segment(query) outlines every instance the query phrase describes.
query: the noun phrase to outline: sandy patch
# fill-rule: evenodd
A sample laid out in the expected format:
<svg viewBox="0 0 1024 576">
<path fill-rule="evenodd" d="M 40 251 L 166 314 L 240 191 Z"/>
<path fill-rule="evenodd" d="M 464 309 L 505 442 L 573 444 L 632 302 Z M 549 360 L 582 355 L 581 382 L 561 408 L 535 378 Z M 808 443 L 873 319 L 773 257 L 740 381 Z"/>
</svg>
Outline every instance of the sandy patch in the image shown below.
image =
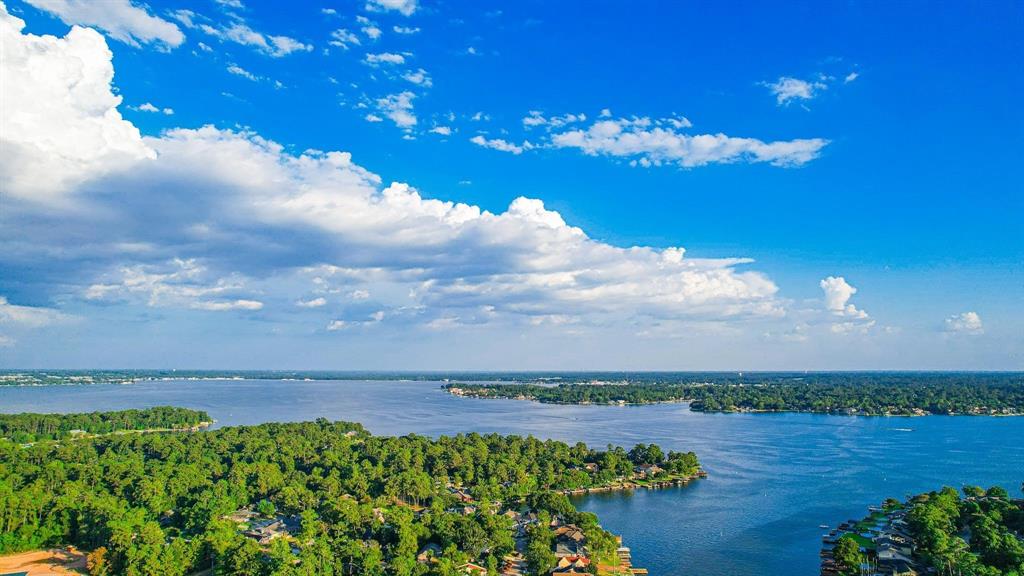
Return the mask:
<svg viewBox="0 0 1024 576">
<path fill-rule="evenodd" d="M 0 556 L 0 574 L 17 573 L 27 572 L 28 576 L 37 576 L 75 574 L 86 574 L 86 558 L 84 554 L 74 550 L 56 549 L 27 552 L 5 556 Z"/>
</svg>

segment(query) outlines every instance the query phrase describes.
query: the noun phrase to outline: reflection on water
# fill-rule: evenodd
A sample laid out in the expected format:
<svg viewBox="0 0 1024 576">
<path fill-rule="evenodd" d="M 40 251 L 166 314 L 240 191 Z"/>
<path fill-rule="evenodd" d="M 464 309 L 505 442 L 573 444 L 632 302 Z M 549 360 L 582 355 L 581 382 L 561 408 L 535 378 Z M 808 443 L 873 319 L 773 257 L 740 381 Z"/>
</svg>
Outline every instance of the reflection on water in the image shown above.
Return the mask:
<svg viewBox="0 0 1024 576">
<path fill-rule="evenodd" d="M 1024 418 L 952 417 L 900 418 L 864 418 L 799 414 L 731 415 L 693 413 L 682 403 L 640 407 L 547 405 L 509 400 L 477 400 L 446 395 L 437 382 L 169 381 L 120 385 L 0 388 L 0 411 L 77 412 L 170 404 L 209 411 L 220 426 L 279 421 L 302 421 L 320 417 L 358 421 L 377 434 L 398 435 L 412 432 L 432 436 L 472 431 L 526 434 L 599 446 L 653 441 L 668 449 L 697 451 L 711 477 L 685 487 L 628 494 L 600 494 L 576 500 L 580 508 L 598 513 L 607 528 L 625 536 L 638 566 L 650 567 L 652 574 L 716 576 L 785 576 L 817 573 L 820 526 L 863 515 L 865 508 L 886 498 L 929 490 L 943 485 L 1000 484 L 1015 493 L 1024 477 Z"/>
</svg>

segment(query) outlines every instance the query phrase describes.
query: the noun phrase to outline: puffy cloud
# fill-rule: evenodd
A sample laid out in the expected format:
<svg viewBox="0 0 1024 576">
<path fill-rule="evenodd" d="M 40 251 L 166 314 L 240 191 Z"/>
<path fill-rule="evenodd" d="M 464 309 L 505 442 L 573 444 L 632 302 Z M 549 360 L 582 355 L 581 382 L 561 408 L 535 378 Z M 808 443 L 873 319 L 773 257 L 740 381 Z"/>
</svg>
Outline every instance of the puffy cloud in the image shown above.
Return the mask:
<svg viewBox="0 0 1024 576">
<path fill-rule="evenodd" d="M 377 99 L 376 104 L 381 113 L 394 122 L 396 126 L 408 130 L 417 124 L 417 119 L 413 111 L 413 106 L 412 101 L 415 97 L 414 93 L 407 91 L 403 92 L 386 96 L 387 97 Z"/>
<path fill-rule="evenodd" d="M 229 64 L 226 69 L 230 73 L 234 75 L 240 76 L 247 79 L 255 82 L 261 80 L 262 78 L 235 64 Z"/>
<path fill-rule="evenodd" d="M 154 44 L 166 48 L 178 47 L 186 38 L 179 28 L 173 23 L 152 15 L 143 7 L 135 5 L 129 0 L 108 0 L 101 2 L 86 0 L 26 0 L 30 5 L 55 15 L 66 24 L 95 27 L 105 31 L 110 37 L 136 47 L 142 44 Z"/>
<path fill-rule="evenodd" d="M 392 64 L 396 65 L 405 63 L 405 58 L 402 54 L 392 53 L 367 53 L 364 59 L 364 62 L 375 67 L 381 64 Z"/>
<path fill-rule="evenodd" d="M 357 35 L 343 28 L 332 31 L 331 36 L 330 45 L 342 48 L 348 50 L 351 45 L 360 45 L 361 41 Z"/>
<path fill-rule="evenodd" d="M 362 32 L 368 37 L 373 40 L 379 39 L 382 34 L 382 32 L 380 28 L 370 25 L 372 26 L 366 26 L 361 28 Z"/>
<path fill-rule="evenodd" d="M 798 166 L 815 159 L 828 141 L 820 138 L 767 142 L 751 138 L 731 137 L 721 133 L 693 135 L 680 133 L 671 127 L 675 123 L 684 126 L 681 119 L 665 119 L 656 122 L 646 118 L 599 120 L 586 129 L 578 129 L 552 134 L 551 143 L 554 147 L 579 149 L 588 155 L 602 155 L 632 158 L 635 163 L 644 166 L 674 164 L 687 168 L 702 166 L 713 163 L 750 162 L 766 162 L 776 166 Z"/>
<path fill-rule="evenodd" d="M 11 329 L 18 330 L 28 330 L 41 328 L 69 321 L 74 318 L 52 308 L 15 305 L 10 303 L 5 296 L 0 296 L 0 328 L 7 330 Z M 16 342 L 15 338 L 0 332 L 0 347 L 9 347 L 14 346 Z"/>
<path fill-rule="evenodd" d="M 432 80 L 428 73 L 422 68 L 415 71 L 408 71 L 401 77 L 408 81 L 424 88 L 428 88 L 432 86 Z"/>
<path fill-rule="evenodd" d="M 500 138 L 494 139 L 489 139 L 481 135 L 470 138 L 470 142 L 479 146 L 518 155 L 524 151 L 533 149 L 535 147 L 528 141 L 524 141 L 520 146 Z"/>
<path fill-rule="evenodd" d="M 222 27 L 216 27 L 209 24 L 201 24 L 197 27 L 204 32 L 223 41 L 228 41 L 254 48 L 258 51 L 273 57 L 282 57 L 297 52 L 312 52 L 313 46 L 283 35 L 270 35 L 254 30 L 243 21 L 239 20 Z"/>
<path fill-rule="evenodd" d="M 258 310 L 263 318 L 281 309 L 325 327 L 330 321 L 319 307 L 296 309 L 295 302 L 334 293 L 351 295 L 336 327 L 399 323 L 461 325 L 504 322 L 550 326 L 613 325 L 630 322 L 776 317 L 782 312 L 775 284 L 762 273 L 746 269 L 749 259 L 691 259 L 682 248 L 620 247 L 593 239 L 535 198 L 516 197 L 503 212 L 493 213 L 473 205 L 427 198 L 406 183 L 383 184 L 381 177 L 355 163 L 349 153 L 310 150 L 297 154 L 252 132 L 205 128 L 168 130 L 159 136 L 140 139 L 135 128 L 115 114 L 117 100 L 110 92 L 110 52 L 93 46 L 79 55 L 79 84 L 93 86 L 91 95 L 104 104 L 79 110 L 77 100 L 63 90 L 41 89 L 54 78 L 25 74 L 19 87 L 39 101 L 16 100 L 4 109 L 51 110 L 54 116 L 74 118 L 60 135 L 83 148 L 112 123 L 122 129 L 110 145 L 145 151 L 123 165 L 86 166 L 79 178 L 62 183 L 62 191 L 80 198 L 80 208 L 62 212 L 26 207 L 0 213 L 0 269 L 18 271 L 35 290 L 90 302 L 247 313 Z M 95 32 L 76 28 L 64 39 L 39 40 L 13 30 L 10 54 L 30 44 L 39 62 L 60 61 L 78 33 L 104 44 Z M 400 126 L 414 126 L 411 92 L 382 98 L 377 104 Z M 50 147 L 29 147 L 20 160 L 28 166 L 52 155 Z M 62 67 L 35 67 L 61 79 Z M 22 196 L 28 180 L 10 188 Z M 13 60 L 4 59 L 5 78 Z M 44 272 L 32 264 L 47 261 Z M 482 145 L 501 145 L 485 138 Z"/>
<path fill-rule="evenodd" d="M 396 26 L 393 26 L 393 31 L 398 34 L 406 35 L 410 35 L 415 34 L 421 32 L 419 27 Z"/>
<path fill-rule="evenodd" d="M 855 332 L 865 332 L 875 325 L 875 321 L 871 319 L 866 311 L 858 309 L 848 301 L 857 293 L 857 289 L 848 283 L 844 277 L 830 276 L 820 281 L 819 285 L 824 293 L 825 307 L 831 315 L 842 319 L 831 324 L 831 332 L 839 334 L 847 334 Z"/>
<path fill-rule="evenodd" d="M 244 281 L 236 277 L 211 279 L 207 269 L 192 259 L 184 260 L 175 258 L 170 262 L 157 265 L 136 265 L 123 267 L 115 274 L 112 282 L 94 284 L 85 289 L 84 296 L 90 300 L 130 300 L 138 297 L 149 307 L 171 306 L 214 311 L 239 310 L 259 310 L 264 306 L 261 302 L 243 298 L 231 298 L 232 294 L 243 291 Z"/>
<path fill-rule="evenodd" d="M 947 332 L 951 333 L 973 335 L 979 335 L 984 333 L 984 328 L 981 317 L 975 312 L 969 311 L 948 317 L 945 321 L 945 327 Z"/>
<path fill-rule="evenodd" d="M 25 22 L 13 16 L 0 3 L 0 40 L 4 56 L 0 65 L 0 93 L 4 102 L 0 109 L 0 138 L 4 151 L 0 156 L 0 183 L 7 194 L 33 201 L 57 201 L 65 192 L 94 177 L 117 171 L 156 154 L 143 142 L 137 127 L 122 118 L 117 108 L 122 99 L 110 90 L 114 73 L 109 50 L 102 36 L 90 28 L 73 27 L 64 38 L 20 34 Z"/>
<path fill-rule="evenodd" d="M 149 102 L 146 102 L 136 107 L 129 106 L 129 108 L 135 110 L 144 112 L 157 113 L 161 112 L 165 115 L 174 115 L 174 110 L 170 108 L 163 108 L 162 110 L 158 107 Z"/>
<path fill-rule="evenodd" d="M 10 303 L 5 296 L 0 296 L 0 325 L 11 325 L 28 328 L 39 328 L 66 321 L 70 317 L 59 311 L 50 308 L 15 305 Z"/>
<path fill-rule="evenodd" d="M 822 280 L 819 284 L 824 293 L 826 308 L 835 315 L 861 319 L 869 317 L 864 310 L 859 310 L 852 304 L 848 303 L 851 297 L 857 293 L 857 289 L 848 283 L 843 276 L 838 277 L 830 276 Z"/>
<path fill-rule="evenodd" d="M 452 129 L 447 126 L 436 126 L 430 129 L 430 133 L 434 133 L 439 134 L 445 136 L 450 136 L 452 133 Z"/>
<path fill-rule="evenodd" d="M 307 300 L 301 300 L 296 302 L 297 306 L 305 308 L 316 308 L 321 307 L 327 304 L 327 300 L 323 297 L 318 297 Z"/>
<path fill-rule="evenodd" d="M 858 78 L 859 77 L 859 73 L 855 72 L 851 72 L 845 76 L 844 79 L 844 83 L 848 83 L 852 82 Z"/>
<path fill-rule="evenodd" d="M 539 126 L 544 126 L 550 129 L 559 128 L 572 123 L 582 122 L 586 120 L 586 115 L 581 113 L 579 114 L 568 114 L 546 118 L 541 111 L 534 110 L 529 112 L 527 116 L 522 119 L 523 125 L 528 128 Z"/>
<path fill-rule="evenodd" d="M 777 103 L 780 106 L 789 104 L 792 100 L 808 100 L 812 99 L 821 91 L 827 89 L 827 84 L 820 81 L 806 81 L 795 78 L 782 76 L 777 81 L 770 83 L 763 83 L 772 93 L 776 97 Z"/>
<path fill-rule="evenodd" d="M 370 0 L 366 3 L 365 8 L 370 11 L 382 12 L 387 11 L 396 11 L 405 16 L 411 16 L 418 8 L 418 0 Z"/>
</svg>

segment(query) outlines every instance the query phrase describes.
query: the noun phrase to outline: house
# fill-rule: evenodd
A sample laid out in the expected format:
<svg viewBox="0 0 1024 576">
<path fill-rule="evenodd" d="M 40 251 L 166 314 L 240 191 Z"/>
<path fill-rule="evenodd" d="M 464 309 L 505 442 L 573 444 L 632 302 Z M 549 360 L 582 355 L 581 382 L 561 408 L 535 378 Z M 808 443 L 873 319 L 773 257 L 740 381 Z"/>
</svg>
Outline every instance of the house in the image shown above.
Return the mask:
<svg viewBox="0 0 1024 576">
<path fill-rule="evenodd" d="M 297 516 L 286 517 L 280 516 L 275 518 L 255 520 L 250 522 L 250 528 L 241 533 L 246 536 L 255 540 L 262 545 L 267 545 L 273 540 L 277 538 L 294 534 L 299 532 L 300 526 L 300 518 Z"/>
<path fill-rule="evenodd" d="M 587 567 L 592 563 L 588 557 L 578 556 L 567 556 L 560 558 L 558 562 L 551 572 L 552 575 L 566 576 L 576 574 L 589 574 Z"/>
<path fill-rule="evenodd" d="M 417 556 L 417 562 L 426 563 L 436 561 L 436 558 L 442 554 L 442 548 L 437 544 L 432 542 L 425 545 L 419 552 Z"/>
<path fill-rule="evenodd" d="M 458 570 L 463 573 L 474 576 L 484 576 L 488 573 L 486 568 L 473 563 L 466 563 L 460 566 L 459 566 Z"/>
<path fill-rule="evenodd" d="M 634 472 L 643 477 L 647 478 L 656 476 L 665 470 L 656 464 L 642 464 L 634 468 Z"/>
<path fill-rule="evenodd" d="M 555 531 L 555 555 L 558 557 L 587 556 L 586 541 L 586 536 L 580 528 L 571 524 L 558 527 Z"/>
<path fill-rule="evenodd" d="M 238 524 L 242 524 L 250 522 L 252 519 L 260 517 L 258 513 L 250 509 L 242 508 L 228 515 L 223 516 L 222 518 Z"/>
<path fill-rule="evenodd" d="M 600 469 L 599 468 L 598 464 L 594 463 L 586 463 L 584 467 L 589 472 L 596 472 Z"/>
<path fill-rule="evenodd" d="M 915 564 L 897 560 L 889 560 L 885 561 L 879 560 L 876 566 L 876 573 L 885 576 L 916 576 L 920 573 L 915 569 Z"/>
<path fill-rule="evenodd" d="M 461 488 L 451 486 L 449 488 L 449 492 L 462 502 L 473 502 L 474 500 L 470 494 Z"/>
</svg>

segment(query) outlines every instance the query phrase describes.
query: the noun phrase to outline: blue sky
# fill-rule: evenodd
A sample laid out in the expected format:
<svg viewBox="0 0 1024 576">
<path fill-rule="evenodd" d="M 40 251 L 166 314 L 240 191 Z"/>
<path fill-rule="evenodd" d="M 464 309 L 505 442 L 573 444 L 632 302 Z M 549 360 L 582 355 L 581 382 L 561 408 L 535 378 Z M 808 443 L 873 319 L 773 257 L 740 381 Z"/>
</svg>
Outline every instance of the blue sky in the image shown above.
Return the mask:
<svg viewBox="0 0 1024 576">
<path fill-rule="evenodd" d="M 4 13 L 3 193 L 0 226 L 0 366 L 424 369 L 1023 369 L 1024 353 L 1024 120 L 1020 108 L 1023 11 L 1019 3 L 847 3 L 758 5 L 719 3 L 444 3 L 410 0 L 276 4 L 250 1 L 7 0 Z"/>
</svg>

